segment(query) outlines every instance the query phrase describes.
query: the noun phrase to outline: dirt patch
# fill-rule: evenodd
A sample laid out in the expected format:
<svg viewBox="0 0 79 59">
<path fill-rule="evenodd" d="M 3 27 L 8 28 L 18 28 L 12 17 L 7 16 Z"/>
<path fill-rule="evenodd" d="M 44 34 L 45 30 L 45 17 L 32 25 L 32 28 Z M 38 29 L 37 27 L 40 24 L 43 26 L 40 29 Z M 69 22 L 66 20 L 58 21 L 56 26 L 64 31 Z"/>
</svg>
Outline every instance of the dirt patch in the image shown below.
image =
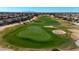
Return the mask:
<svg viewBox="0 0 79 59">
<path fill-rule="evenodd" d="M 71 33 L 71 38 L 74 40 L 79 40 L 79 30 L 77 29 L 68 29 Z"/>
<path fill-rule="evenodd" d="M 3 48 L 1 45 L 0 47 L 0 51 L 12 51 L 14 50 L 7 48 Z"/>
<path fill-rule="evenodd" d="M 72 39 L 75 40 L 79 40 L 79 33 L 72 33 L 71 36 Z"/>
</svg>

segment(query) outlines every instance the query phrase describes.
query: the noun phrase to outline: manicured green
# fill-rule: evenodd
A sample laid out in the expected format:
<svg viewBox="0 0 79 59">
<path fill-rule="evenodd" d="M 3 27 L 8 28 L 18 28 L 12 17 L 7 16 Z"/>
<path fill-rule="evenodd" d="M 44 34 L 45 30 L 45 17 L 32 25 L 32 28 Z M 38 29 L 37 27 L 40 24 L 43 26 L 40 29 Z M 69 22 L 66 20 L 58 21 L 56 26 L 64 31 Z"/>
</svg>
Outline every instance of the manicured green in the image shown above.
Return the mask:
<svg viewBox="0 0 79 59">
<path fill-rule="evenodd" d="M 50 41 L 51 35 L 50 35 L 44 30 L 40 27 L 38 26 L 30 26 L 28 27 L 22 31 L 18 34 L 19 37 L 27 39 L 27 38 L 37 41 Z"/>
</svg>

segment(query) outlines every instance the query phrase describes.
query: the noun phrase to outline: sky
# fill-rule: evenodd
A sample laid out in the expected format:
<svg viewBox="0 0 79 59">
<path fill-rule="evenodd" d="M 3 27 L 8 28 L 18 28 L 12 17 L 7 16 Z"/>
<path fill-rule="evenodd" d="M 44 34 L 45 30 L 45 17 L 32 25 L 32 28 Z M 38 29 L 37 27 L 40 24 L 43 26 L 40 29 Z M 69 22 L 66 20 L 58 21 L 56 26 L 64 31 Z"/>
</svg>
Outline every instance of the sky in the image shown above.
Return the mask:
<svg viewBox="0 0 79 59">
<path fill-rule="evenodd" d="M 58 12 L 60 13 L 61 12 L 77 12 L 78 14 L 79 10 L 79 7 L 0 7 L 0 12 L 48 12 L 50 13 L 53 12 L 51 13 Z"/>
</svg>

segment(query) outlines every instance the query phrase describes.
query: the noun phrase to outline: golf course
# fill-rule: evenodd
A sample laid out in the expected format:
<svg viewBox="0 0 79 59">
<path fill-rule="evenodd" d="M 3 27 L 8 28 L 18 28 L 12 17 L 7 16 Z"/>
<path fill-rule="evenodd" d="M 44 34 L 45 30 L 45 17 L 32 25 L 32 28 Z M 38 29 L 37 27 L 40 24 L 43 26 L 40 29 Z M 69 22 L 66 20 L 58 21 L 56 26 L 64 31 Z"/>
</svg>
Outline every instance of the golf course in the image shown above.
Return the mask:
<svg viewBox="0 0 79 59">
<path fill-rule="evenodd" d="M 9 44 L 10 45 L 17 47 L 24 48 L 32 48 L 36 49 L 45 48 L 64 48 L 62 47 L 66 48 L 69 47 L 73 47 L 73 40 L 71 40 L 69 36 L 66 34 L 68 33 L 65 28 L 64 26 L 64 28 L 60 27 L 61 25 L 61 23 L 57 21 L 59 19 L 53 18 L 52 18 L 48 16 L 43 15 L 43 16 L 36 17 L 38 18 L 36 20 L 29 22 L 31 23 L 26 23 L 14 26 L 6 29 L 2 31 L 4 33 L 1 38 L 3 39 L 1 40 Z M 54 30 L 62 30 L 66 32 L 65 34 L 56 34 L 52 32 Z M 50 27 L 45 27 L 45 26 L 49 26 Z"/>
</svg>

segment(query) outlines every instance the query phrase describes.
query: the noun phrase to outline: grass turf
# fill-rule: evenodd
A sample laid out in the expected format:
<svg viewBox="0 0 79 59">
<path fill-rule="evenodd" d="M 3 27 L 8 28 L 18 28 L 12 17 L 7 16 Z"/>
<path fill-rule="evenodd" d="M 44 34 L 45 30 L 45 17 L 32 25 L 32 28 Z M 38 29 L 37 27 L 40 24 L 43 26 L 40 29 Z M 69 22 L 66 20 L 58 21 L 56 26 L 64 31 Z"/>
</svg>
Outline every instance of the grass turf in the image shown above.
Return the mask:
<svg viewBox="0 0 79 59">
<path fill-rule="evenodd" d="M 5 34 L 3 37 L 5 40 L 7 42 L 15 46 L 27 48 L 45 48 L 58 47 L 63 46 L 61 45 L 67 46 L 71 45 L 72 41 L 66 37 L 61 36 L 53 34 L 50 29 L 44 28 L 43 27 L 44 25 L 48 26 L 46 25 L 51 25 L 55 26 L 60 24 L 56 21 L 56 19 L 55 18 L 51 18 L 47 16 L 40 16 L 42 17 L 38 17 L 38 20 L 32 23 L 30 23 L 26 25 L 22 25 L 21 27 L 17 28 L 16 29 L 12 31 L 12 30 Z M 14 26 L 13 28 L 15 28 Z"/>
<path fill-rule="evenodd" d="M 38 26 L 31 26 L 27 28 L 22 31 L 18 34 L 16 35 L 18 36 L 22 38 L 28 39 L 27 38 L 37 41 L 50 41 L 51 35 L 49 34 L 44 30 L 40 27 Z"/>
</svg>

